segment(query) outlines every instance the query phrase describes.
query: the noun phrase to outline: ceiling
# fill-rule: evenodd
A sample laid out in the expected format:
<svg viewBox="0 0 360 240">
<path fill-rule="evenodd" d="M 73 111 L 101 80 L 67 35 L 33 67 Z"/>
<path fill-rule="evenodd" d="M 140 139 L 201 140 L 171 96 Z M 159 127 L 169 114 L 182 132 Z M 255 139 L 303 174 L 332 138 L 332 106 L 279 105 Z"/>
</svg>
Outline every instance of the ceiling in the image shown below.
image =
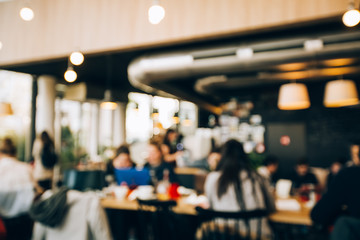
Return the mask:
<svg viewBox="0 0 360 240">
<path fill-rule="evenodd" d="M 75 69 L 78 74 L 78 82 L 85 82 L 94 89 L 88 96 L 101 99 L 105 88 L 115 89 L 119 101 L 126 101 L 128 92 L 135 91 L 178 97 L 195 102 L 200 106 L 210 111 L 216 112 L 217 106 L 233 97 L 239 97 L 239 92 L 250 91 L 270 86 L 277 87 L 281 84 L 293 79 L 302 82 L 324 81 L 335 79 L 341 75 L 345 78 L 360 79 L 360 30 L 358 26 L 354 28 L 347 28 L 343 25 L 340 16 L 313 22 L 306 22 L 290 25 L 253 31 L 225 37 L 199 40 L 179 44 L 170 44 L 166 46 L 145 48 L 128 51 L 103 53 L 85 56 L 85 62 Z M 67 58 L 62 58 L 49 61 L 30 63 L 13 66 L 5 66 L 3 69 L 39 75 L 48 74 L 57 77 L 60 83 L 68 84 L 62 79 L 67 66 Z M 309 48 L 303 46 L 308 44 Z"/>
</svg>

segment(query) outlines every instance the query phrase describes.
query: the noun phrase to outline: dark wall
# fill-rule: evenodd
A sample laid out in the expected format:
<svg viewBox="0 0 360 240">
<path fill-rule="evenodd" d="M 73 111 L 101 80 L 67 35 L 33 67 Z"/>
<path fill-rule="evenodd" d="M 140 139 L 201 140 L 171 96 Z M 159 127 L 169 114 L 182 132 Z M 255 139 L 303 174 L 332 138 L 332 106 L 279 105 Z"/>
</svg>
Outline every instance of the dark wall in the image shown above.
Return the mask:
<svg viewBox="0 0 360 240">
<path fill-rule="evenodd" d="M 327 167 L 336 159 L 341 157 L 349 160 L 349 145 L 353 142 L 360 142 L 360 107 L 326 108 L 323 105 L 323 99 L 325 86 L 325 82 L 311 82 L 306 84 L 310 95 L 311 107 L 305 110 L 287 111 L 277 109 L 278 92 L 280 85 L 274 86 L 264 86 L 254 89 L 245 89 L 240 92 L 230 94 L 236 97 L 241 101 L 251 100 L 254 104 L 254 108 L 250 114 L 261 114 L 263 125 L 274 124 L 278 124 L 301 123 L 305 125 L 306 154 L 311 166 Z M 207 127 L 209 113 L 202 110 L 199 113 L 199 127 Z M 360 81 L 357 79 L 357 86 L 360 87 Z"/>
<path fill-rule="evenodd" d="M 306 130 L 306 154 L 311 166 L 328 167 L 332 161 L 340 157 L 349 159 L 349 144 L 360 139 L 360 107 L 328 108 L 323 107 L 323 99 L 325 83 L 321 82 L 314 83 L 307 84 L 310 97 L 311 105 L 309 109 L 293 111 L 285 111 L 277 109 L 277 99 L 279 86 L 275 87 L 259 89 L 253 92 L 254 109 L 252 113 L 257 113 L 263 116 L 263 123 L 265 126 L 270 123 L 304 123 Z"/>
</svg>

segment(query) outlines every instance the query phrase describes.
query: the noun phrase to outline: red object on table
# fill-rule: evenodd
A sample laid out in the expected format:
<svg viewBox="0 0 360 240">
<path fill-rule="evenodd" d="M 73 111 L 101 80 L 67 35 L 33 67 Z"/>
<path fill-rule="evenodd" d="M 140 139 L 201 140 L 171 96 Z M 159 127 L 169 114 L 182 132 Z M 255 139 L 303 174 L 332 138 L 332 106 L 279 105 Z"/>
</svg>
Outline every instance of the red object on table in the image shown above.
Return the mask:
<svg viewBox="0 0 360 240">
<path fill-rule="evenodd" d="M 175 200 L 179 198 L 180 196 L 180 195 L 177 190 L 179 186 L 180 185 L 176 183 L 172 183 L 169 188 L 168 191 L 169 196 L 171 199 L 175 199 Z"/>
</svg>

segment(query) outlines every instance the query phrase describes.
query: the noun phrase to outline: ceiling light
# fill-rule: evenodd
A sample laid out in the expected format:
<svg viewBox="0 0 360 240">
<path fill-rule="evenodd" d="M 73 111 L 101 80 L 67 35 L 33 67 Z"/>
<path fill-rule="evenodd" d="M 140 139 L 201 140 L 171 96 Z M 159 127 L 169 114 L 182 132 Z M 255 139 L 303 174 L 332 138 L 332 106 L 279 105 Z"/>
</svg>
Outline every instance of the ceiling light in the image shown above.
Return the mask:
<svg viewBox="0 0 360 240">
<path fill-rule="evenodd" d="M 70 62 L 73 64 L 77 66 L 82 64 L 84 60 L 84 56 L 81 52 L 77 51 L 76 52 L 72 52 L 70 56 Z"/>
<path fill-rule="evenodd" d="M 179 114 L 180 113 L 176 112 L 173 117 L 172 119 L 174 124 L 179 124 L 180 122 Z"/>
<path fill-rule="evenodd" d="M 339 58 L 337 59 L 333 59 L 325 60 L 323 61 L 324 65 L 328 66 L 329 67 L 334 67 L 347 66 L 352 64 L 355 63 L 355 59 L 351 58 Z"/>
<path fill-rule="evenodd" d="M 148 13 L 148 18 L 150 23 L 153 24 L 157 24 L 161 22 L 164 19 L 165 15 L 165 9 L 161 6 L 159 5 L 159 1 L 154 0 L 153 5 L 149 8 Z"/>
<path fill-rule="evenodd" d="M 348 27 L 353 27 L 357 25 L 360 21 L 360 13 L 358 9 L 355 9 L 355 6 L 354 1 L 351 1 L 349 4 L 348 11 L 344 13 L 343 17 L 342 18 L 344 25 Z"/>
<path fill-rule="evenodd" d="M 279 91 L 278 104 L 278 108 L 282 110 L 296 110 L 305 109 L 310 107 L 310 102 L 308 93 L 306 85 L 301 83 L 289 83 L 281 86 Z"/>
<path fill-rule="evenodd" d="M 12 115 L 13 113 L 13 111 L 10 103 L 4 102 L 0 102 L 0 116 L 5 116 Z"/>
<path fill-rule="evenodd" d="M 324 105 L 327 107 L 338 107 L 349 106 L 357 104 L 359 102 L 357 90 L 354 81 L 350 80 L 346 80 L 340 79 L 342 80 L 337 80 L 328 82 L 325 87 L 324 101 Z"/>
<path fill-rule="evenodd" d="M 117 107 L 117 103 L 113 101 L 112 96 L 111 90 L 109 89 L 107 89 L 104 94 L 104 99 L 102 103 L 100 105 L 101 108 L 105 110 L 115 110 Z"/>
<path fill-rule="evenodd" d="M 72 66 L 69 66 L 67 69 L 67 70 L 64 75 L 64 77 L 66 81 L 72 83 L 70 82 L 74 82 L 77 78 L 77 73 L 74 71 Z"/>
<path fill-rule="evenodd" d="M 315 51 L 319 51 L 319 50 L 323 49 L 324 45 L 323 47 L 323 41 L 320 39 L 315 39 L 311 40 L 306 40 L 304 43 L 304 47 L 305 51 L 311 52 Z"/>
<path fill-rule="evenodd" d="M 240 59 L 249 59 L 253 57 L 254 53 L 252 48 L 241 48 L 236 50 L 236 56 Z"/>
<path fill-rule="evenodd" d="M 2 49 L 3 45 L 1 41 L 0 42 L 0 51 Z"/>
<path fill-rule="evenodd" d="M 298 63 L 290 63 L 282 64 L 276 67 L 280 70 L 283 71 L 297 71 L 301 70 L 306 69 L 307 65 L 306 63 L 300 62 Z"/>
<path fill-rule="evenodd" d="M 25 21 L 31 21 L 34 17 L 34 13 L 32 9 L 28 7 L 25 7 L 21 9 L 20 12 L 20 17 Z"/>
</svg>

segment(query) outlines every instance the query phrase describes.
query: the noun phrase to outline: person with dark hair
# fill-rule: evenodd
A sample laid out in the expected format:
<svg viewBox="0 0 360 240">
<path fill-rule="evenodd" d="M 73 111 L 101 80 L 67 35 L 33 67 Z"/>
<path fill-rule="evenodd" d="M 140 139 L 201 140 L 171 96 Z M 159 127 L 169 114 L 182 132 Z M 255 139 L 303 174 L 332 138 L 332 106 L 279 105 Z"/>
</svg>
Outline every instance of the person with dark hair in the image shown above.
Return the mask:
<svg viewBox="0 0 360 240">
<path fill-rule="evenodd" d="M 32 153 L 34 160 L 34 175 L 35 179 L 42 188 L 46 190 L 52 188 L 52 183 L 54 168 L 55 163 L 56 165 L 56 160 L 50 159 L 56 156 L 55 151 L 53 140 L 52 140 L 47 132 L 43 131 L 38 138 L 35 139 Z"/>
<path fill-rule="evenodd" d="M 235 140 L 229 140 L 224 145 L 221 152 L 221 158 L 216 171 L 209 173 L 205 182 L 205 193 L 209 201 L 210 208 L 217 211 L 227 211 L 231 212 L 240 211 L 246 211 L 258 209 L 265 209 L 269 212 L 275 211 L 275 207 L 274 200 L 268 190 L 268 183 L 255 171 L 251 169 L 249 160 L 243 149 L 243 147 L 241 143 Z M 261 239 L 270 239 L 272 234 L 266 218 L 262 219 L 262 235 Z M 251 231 L 257 228 L 253 226 L 255 222 L 250 222 Z"/>
<path fill-rule="evenodd" d="M 115 181 L 115 169 L 135 168 L 134 167 L 136 166 L 134 162 L 131 159 L 130 151 L 128 145 L 124 144 L 117 148 L 115 158 L 108 162 L 106 166 L 106 178 L 108 183 L 111 183 Z"/>
<path fill-rule="evenodd" d="M 293 193 L 295 193 L 299 191 L 301 192 L 303 188 L 308 186 L 306 185 L 314 185 L 314 188 L 317 189 L 319 188 L 318 183 L 318 181 L 315 175 L 309 171 L 309 164 L 306 158 L 299 158 L 297 162 L 295 169 L 295 172 L 292 179 L 292 185 Z"/>
<path fill-rule="evenodd" d="M 264 166 L 259 167 L 257 171 L 258 171 L 258 173 L 266 179 L 270 181 L 268 182 L 271 183 L 273 174 L 277 171 L 279 163 L 278 158 L 273 155 L 269 155 L 265 158 L 264 162 Z"/>
<path fill-rule="evenodd" d="M 37 186 L 33 177 L 31 166 L 16 159 L 16 147 L 10 138 L 5 138 L 0 143 L 0 216 L 4 223 L 8 240 L 25 239 L 30 239 L 32 231 L 32 222 L 28 215 L 28 211 L 35 196 L 35 189 Z"/>
<path fill-rule="evenodd" d="M 176 159 L 183 154 L 182 150 L 182 145 L 178 143 L 178 138 L 179 136 L 177 132 L 173 129 L 168 129 L 164 137 L 163 141 L 161 145 L 161 149 L 163 156 L 164 161 L 171 164 L 174 168 L 176 165 Z"/>
<path fill-rule="evenodd" d="M 347 164 L 347 166 L 356 166 L 360 165 L 360 144 L 357 140 L 355 143 L 355 141 L 351 143 L 350 148 L 350 160 Z"/>
<path fill-rule="evenodd" d="M 360 191 L 357 190 L 360 189 L 360 166 L 343 167 L 332 181 L 327 190 L 311 211 L 311 217 L 314 223 L 322 225 L 326 227 L 330 225 L 334 224 L 334 228 L 330 239 L 359 239 L 360 235 Z"/>
<path fill-rule="evenodd" d="M 151 141 L 148 146 L 148 153 L 147 162 L 144 166 L 144 167 L 149 169 L 152 175 L 152 183 L 156 185 L 157 184 L 153 182 L 155 181 L 159 181 L 163 180 L 164 176 L 164 172 L 168 174 L 169 180 L 171 182 L 176 182 L 176 176 L 172 165 L 164 161 L 163 155 L 161 150 L 161 146 L 156 142 Z"/>
<path fill-rule="evenodd" d="M 215 147 L 211 149 L 211 150 L 207 157 L 204 158 L 193 162 L 194 163 L 189 164 L 188 167 L 198 168 L 203 169 L 210 172 L 216 170 L 218 164 L 221 158 L 221 148 Z"/>
<path fill-rule="evenodd" d="M 326 188 L 328 188 L 333 180 L 334 178 L 342 168 L 345 162 L 346 161 L 342 158 L 339 158 L 332 162 L 332 163 L 329 169 L 329 173 L 326 180 Z"/>
</svg>

